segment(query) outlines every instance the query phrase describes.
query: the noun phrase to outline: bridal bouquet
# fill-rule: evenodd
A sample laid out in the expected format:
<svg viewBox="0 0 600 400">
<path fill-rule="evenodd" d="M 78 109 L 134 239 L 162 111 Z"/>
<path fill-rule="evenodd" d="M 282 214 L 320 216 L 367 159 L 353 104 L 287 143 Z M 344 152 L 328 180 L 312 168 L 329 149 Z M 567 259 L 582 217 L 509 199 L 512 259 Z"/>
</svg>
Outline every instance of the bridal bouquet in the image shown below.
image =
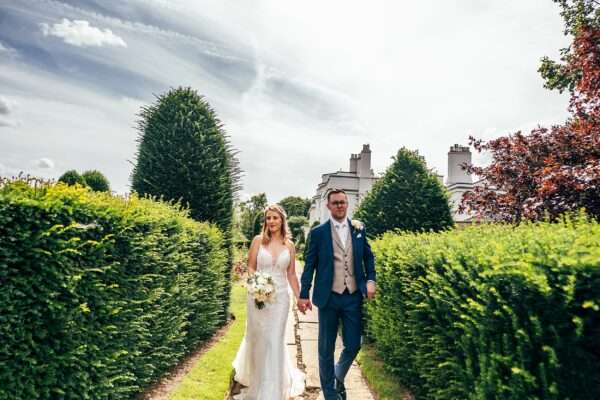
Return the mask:
<svg viewBox="0 0 600 400">
<path fill-rule="evenodd" d="M 257 308 L 260 309 L 264 308 L 266 302 L 272 302 L 275 297 L 275 287 L 273 279 L 269 274 L 262 272 L 257 272 L 247 278 L 247 283 L 248 291 L 253 297 Z"/>
</svg>

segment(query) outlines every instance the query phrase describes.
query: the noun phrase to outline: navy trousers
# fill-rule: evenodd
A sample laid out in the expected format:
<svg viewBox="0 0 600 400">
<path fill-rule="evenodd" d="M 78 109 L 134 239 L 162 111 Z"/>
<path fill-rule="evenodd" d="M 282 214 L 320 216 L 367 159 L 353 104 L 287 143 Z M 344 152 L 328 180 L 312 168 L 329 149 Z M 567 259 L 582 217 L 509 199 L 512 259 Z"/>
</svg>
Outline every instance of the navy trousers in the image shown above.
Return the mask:
<svg viewBox="0 0 600 400">
<path fill-rule="evenodd" d="M 318 349 L 321 386 L 325 400 L 336 400 L 335 382 L 334 377 L 343 382 L 348 371 L 361 346 L 362 322 L 362 307 L 363 297 L 360 289 L 351 294 L 347 293 L 341 294 L 332 292 L 326 305 L 318 309 L 319 326 L 318 341 Z M 334 366 L 334 354 L 336 338 L 340 321 L 342 325 L 342 337 L 343 349 L 338 361 Z"/>
</svg>

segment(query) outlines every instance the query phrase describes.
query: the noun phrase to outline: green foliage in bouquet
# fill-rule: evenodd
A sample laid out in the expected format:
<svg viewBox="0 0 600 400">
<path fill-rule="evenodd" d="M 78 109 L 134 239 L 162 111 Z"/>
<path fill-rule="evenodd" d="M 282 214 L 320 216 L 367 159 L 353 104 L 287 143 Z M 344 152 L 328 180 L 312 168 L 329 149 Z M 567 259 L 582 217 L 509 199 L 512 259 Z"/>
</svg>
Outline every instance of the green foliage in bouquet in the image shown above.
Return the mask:
<svg viewBox="0 0 600 400">
<path fill-rule="evenodd" d="M 407 234 L 387 234 L 373 243 L 378 269 L 378 296 L 368 304 L 368 331 L 389 370 L 412 389 L 419 399 L 453 400 L 458 399 L 556 399 L 587 400 L 600 398 L 600 249 L 600 224 L 583 215 L 554 224 L 542 222 L 517 225 L 485 225 L 439 233 Z"/>
<path fill-rule="evenodd" d="M 38 187 L 23 181 L 9 182 L 3 181 L 0 190 L 0 399 L 131 399 L 162 375 L 200 342 L 212 336 L 223 317 L 223 305 L 220 296 L 227 286 L 227 256 L 222 235 L 216 227 L 192 220 L 178 206 L 132 196 L 124 198 L 61 184 Z"/>
</svg>

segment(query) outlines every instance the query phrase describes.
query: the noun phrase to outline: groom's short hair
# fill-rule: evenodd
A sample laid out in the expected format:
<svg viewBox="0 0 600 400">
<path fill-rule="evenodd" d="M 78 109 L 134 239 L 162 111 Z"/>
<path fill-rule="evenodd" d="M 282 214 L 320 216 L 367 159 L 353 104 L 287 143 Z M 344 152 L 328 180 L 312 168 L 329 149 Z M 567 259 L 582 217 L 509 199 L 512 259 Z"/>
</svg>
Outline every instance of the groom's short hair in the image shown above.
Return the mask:
<svg viewBox="0 0 600 400">
<path fill-rule="evenodd" d="M 329 191 L 327 195 L 327 200 L 328 204 L 330 201 L 330 197 L 334 194 L 336 194 L 343 193 L 346 197 L 347 199 L 347 195 L 346 192 L 342 189 L 333 189 Z"/>
</svg>

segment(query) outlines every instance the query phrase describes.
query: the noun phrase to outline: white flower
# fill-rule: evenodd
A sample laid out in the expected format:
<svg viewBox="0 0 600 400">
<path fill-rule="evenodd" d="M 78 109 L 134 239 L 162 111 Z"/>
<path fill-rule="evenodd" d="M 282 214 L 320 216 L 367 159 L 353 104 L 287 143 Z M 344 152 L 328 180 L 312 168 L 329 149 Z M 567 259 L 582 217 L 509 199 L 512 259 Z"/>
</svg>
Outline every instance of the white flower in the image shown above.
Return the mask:
<svg viewBox="0 0 600 400">
<path fill-rule="evenodd" d="M 265 302 L 273 302 L 276 292 L 275 294 L 276 289 L 272 277 L 267 273 L 261 272 L 257 272 L 248 279 L 248 291 L 252 297 L 255 301 L 257 308 L 262 309 Z"/>
<path fill-rule="evenodd" d="M 350 221 L 354 229 L 355 228 L 357 230 L 363 230 L 364 226 L 362 222 L 358 220 L 354 219 Z"/>
</svg>

